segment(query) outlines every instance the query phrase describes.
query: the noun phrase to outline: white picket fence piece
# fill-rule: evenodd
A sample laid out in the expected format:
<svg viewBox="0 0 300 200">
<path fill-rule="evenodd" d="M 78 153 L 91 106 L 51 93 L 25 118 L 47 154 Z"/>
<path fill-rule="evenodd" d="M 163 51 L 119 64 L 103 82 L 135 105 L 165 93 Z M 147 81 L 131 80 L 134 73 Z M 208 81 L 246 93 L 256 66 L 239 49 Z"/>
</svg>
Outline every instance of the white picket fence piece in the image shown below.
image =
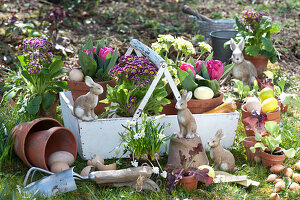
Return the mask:
<svg viewBox="0 0 300 200">
<path fill-rule="evenodd" d="M 133 118 L 116 118 L 100 119 L 90 122 L 86 122 L 78 119 L 72 115 L 73 103 L 71 92 L 60 92 L 60 99 L 63 118 L 64 126 L 72 131 L 76 138 L 78 148 L 78 152 L 81 157 L 86 160 L 90 159 L 95 153 L 99 154 L 105 158 L 119 157 L 113 149 L 121 143 L 121 138 L 118 133 L 125 131 L 121 124 L 125 125 L 127 120 L 131 120 Z M 224 148 L 229 148 L 233 145 L 237 127 L 239 118 L 239 112 L 236 111 L 231 113 L 201 114 L 194 114 L 197 125 L 197 133 L 200 134 L 204 147 L 207 151 L 209 149 L 207 142 L 214 136 L 218 129 L 223 129 L 226 135 L 221 143 Z M 171 123 L 170 127 L 166 128 L 165 134 L 169 135 L 179 131 L 179 126 L 177 120 L 177 115 L 167 115 L 160 123 Z M 162 147 L 161 152 L 164 151 L 164 147 Z M 122 154 L 123 149 L 121 149 Z"/>
</svg>

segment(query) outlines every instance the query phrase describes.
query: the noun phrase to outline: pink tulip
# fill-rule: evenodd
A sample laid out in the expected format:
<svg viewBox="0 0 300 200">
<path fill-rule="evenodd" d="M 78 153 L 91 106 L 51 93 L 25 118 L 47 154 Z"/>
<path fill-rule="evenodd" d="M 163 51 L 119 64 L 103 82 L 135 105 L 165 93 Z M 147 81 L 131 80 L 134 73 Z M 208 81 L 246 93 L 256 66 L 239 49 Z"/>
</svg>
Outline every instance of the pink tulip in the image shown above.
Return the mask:
<svg viewBox="0 0 300 200">
<path fill-rule="evenodd" d="M 110 52 L 111 54 L 112 55 L 113 55 L 113 51 L 114 52 L 112 48 L 104 47 L 105 48 L 101 48 L 98 55 L 103 62 L 105 62 L 106 57 Z"/>
<path fill-rule="evenodd" d="M 181 70 L 186 71 L 187 71 L 188 68 L 191 69 L 191 70 L 195 76 L 195 71 L 194 66 L 188 63 L 183 63 L 180 67 Z"/>
<path fill-rule="evenodd" d="M 86 54 L 91 56 L 91 58 L 93 58 L 93 54 L 91 50 L 87 49 L 85 49 L 82 51 L 86 53 Z"/>
<path fill-rule="evenodd" d="M 202 60 L 198 60 L 200 61 L 197 61 L 195 65 L 196 65 L 196 70 L 198 74 L 202 69 L 202 63 L 204 63 L 206 62 Z"/>
<path fill-rule="evenodd" d="M 218 60 L 209 60 L 208 62 L 207 60 L 206 66 L 210 79 L 211 80 L 215 80 L 213 79 L 219 80 L 221 77 L 223 73 L 224 66 L 222 62 Z"/>
</svg>

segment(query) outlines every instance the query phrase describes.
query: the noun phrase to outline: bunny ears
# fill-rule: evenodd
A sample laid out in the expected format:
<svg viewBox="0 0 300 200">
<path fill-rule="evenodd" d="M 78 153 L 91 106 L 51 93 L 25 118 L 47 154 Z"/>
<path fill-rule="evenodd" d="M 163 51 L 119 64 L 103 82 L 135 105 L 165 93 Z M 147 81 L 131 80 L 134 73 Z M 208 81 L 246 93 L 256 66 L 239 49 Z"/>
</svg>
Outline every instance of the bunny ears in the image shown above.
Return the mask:
<svg viewBox="0 0 300 200">
<path fill-rule="evenodd" d="M 237 44 L 235 42 L 231 37 L 230 42 L 230 48 L 233 52 L 238 46 L 238 50 L 239 48 L 241 52 L 244 48 L 245 43 L 244 38 L 241 38 L 240 42 Z"/>
<path fill-rule="evenodd" d="M 184 90 L 182 94 L 182 95 L 181 99 L 184 100 L 189 101 L 192 97 L 193 93 L 191 91 L 187 92 L 187 90 Z"/>
</svg>

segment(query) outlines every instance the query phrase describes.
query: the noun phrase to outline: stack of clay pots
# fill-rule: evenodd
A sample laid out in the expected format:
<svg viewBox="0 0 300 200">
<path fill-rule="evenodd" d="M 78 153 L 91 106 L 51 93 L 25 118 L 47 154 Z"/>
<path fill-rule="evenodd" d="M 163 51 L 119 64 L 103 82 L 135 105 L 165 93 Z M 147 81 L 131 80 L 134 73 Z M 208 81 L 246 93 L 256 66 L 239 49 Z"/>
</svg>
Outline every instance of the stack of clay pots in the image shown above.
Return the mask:
<svg viewBox="0 0 300 200">
<path fill-rule="evenodd" d="M 29 168 L 34 166 L 50 171 L 51 168 L 53 168 L 52 164 L 55 163 L 55 170 L 52 172 L 58 172 L 65 169 L 74 163 L 76 159 L 77 155 L 77 143 L 75 138 L 72 132 L 68 129 L 63 127 L 61 123 L 54 119 L 50 118 L 39 118 L 32 121 L 20 124 L 16 126 L 13 130 L 11 134 L 13 134 L 12 139 L 14 143 L 14 151 L 18 156 Z M 54 159 L 49 157 L 54 155 Z M 57 162 L 61 162 L 58 165 Z"/>
</svg>

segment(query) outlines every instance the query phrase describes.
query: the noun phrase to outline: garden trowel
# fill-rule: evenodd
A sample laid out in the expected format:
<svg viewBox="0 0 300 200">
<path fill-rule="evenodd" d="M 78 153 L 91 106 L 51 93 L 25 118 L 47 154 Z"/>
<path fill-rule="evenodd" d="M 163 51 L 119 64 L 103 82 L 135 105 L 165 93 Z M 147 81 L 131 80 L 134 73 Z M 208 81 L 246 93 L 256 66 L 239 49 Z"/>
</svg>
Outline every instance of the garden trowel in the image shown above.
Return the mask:
<svg viewBox="0 0 300 200">
<path fill-rule="evenodd" d="M 59 173 L 53 173 L 46 170 L 35 167 L 30 168 L 26 175 L 24 182 L 24 191 L 27 193 L 34 194 L 37 190 L 41 196 L 48 196 L 48 197 L 75 190 L 78 189 L 76 185 L 75 180 L 84 180 L 93 181 L 99 184 L 111 184 L 111 185 L 123 183 L 126 185 L 126 183 L 135 182 L 141 177 L 149 179 L 152 174 L 152 168 L 148 166 L 144 166 L 140 167 L 130 168 L 119 170 L 99 171 L 91 172 L 88 177 L 81 176 L 73 171 L 74 167 L 66 170 Z M 51 175 L 34 182 L 33 182 L 26 186 L 27 181 L 32 171 L 32 175 L 31 182 L 36 171 L 40 171 Z"/>
</svg>

